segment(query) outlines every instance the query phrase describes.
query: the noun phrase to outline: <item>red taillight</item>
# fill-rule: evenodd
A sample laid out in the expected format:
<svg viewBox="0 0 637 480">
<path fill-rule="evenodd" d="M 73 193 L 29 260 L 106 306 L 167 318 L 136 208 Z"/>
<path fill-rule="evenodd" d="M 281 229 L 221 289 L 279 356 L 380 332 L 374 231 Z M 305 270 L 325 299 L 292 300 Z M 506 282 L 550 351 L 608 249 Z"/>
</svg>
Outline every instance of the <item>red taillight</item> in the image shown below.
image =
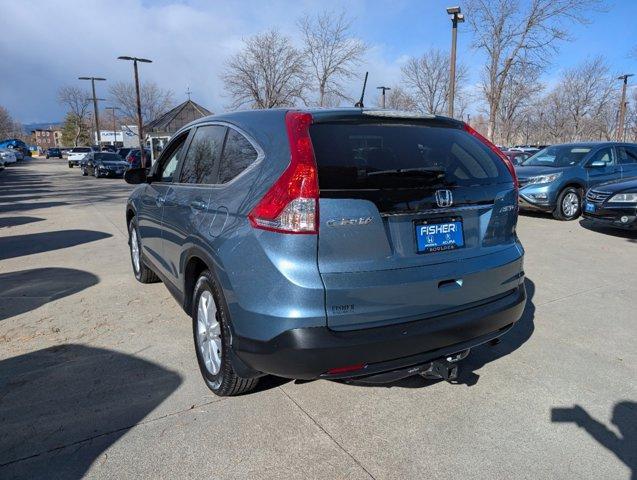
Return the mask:
<svg viewBox="0 0 637 480">
<path fill-rule="evenodd" d="M 513 164 L 509 158 L 495 145 L 485 137 L 483 136 L 469 125 L 465 124 L 464 127 L 467 132 L 479 140 L 483 143 L 495 153 L 504 162 L 512 177 L 515 187 L 518 188 L 518 180 L 516 172 Z"/>
<path fill-rule="evenodd" d="M 286 114 L 285 120 L 291 155 L 290 163 L 283 173 L 249 214 L 248 217 L 253 227 L 273 231 L 285 233 L 306 233 L 314 234 L 318 233 L 318 201 L 319 193 L 317 168 L 309 130 L 312 120 L 311 114 L 297 111 L 291 111 Z"/>
<path fill-rule="evenodd" d="M 347 366 L 334 368 L 327 370 L 327 374 L 331 375 L 335 375 L 340 374 L 352 372 L 364 369 L 366 365 L 364 363 L 360 363 L 358 364 Z"/>
</svg>

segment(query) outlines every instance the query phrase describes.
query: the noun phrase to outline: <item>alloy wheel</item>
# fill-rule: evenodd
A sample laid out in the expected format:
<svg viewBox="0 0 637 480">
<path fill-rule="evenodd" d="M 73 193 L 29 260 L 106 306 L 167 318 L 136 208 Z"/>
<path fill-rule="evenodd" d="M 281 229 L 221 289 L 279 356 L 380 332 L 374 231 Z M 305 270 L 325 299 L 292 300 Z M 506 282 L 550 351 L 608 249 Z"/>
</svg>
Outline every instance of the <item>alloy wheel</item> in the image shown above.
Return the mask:
<svg viewBox="0 0 637 480">
<path fill-rule="evenodd" d="M 217 308 L 212 294 L 209 290 L 204 290 L 199 298 L 197 313 L 197 345 L 202 359 L 206 368 L 210 374 L 215 375 L 220 371 L 222 355 L 222 350 L 221 327 L 217 319 Z"/>
<path fill-rule="evenodd" d="M 562 208 L 563 212 L 566 217 L 570 217 L 574 216 L 577 212 L 579 208 L 579 199 L 576 193 L 570 192 L 565 195 L 562 201 Z"/>
</svg>

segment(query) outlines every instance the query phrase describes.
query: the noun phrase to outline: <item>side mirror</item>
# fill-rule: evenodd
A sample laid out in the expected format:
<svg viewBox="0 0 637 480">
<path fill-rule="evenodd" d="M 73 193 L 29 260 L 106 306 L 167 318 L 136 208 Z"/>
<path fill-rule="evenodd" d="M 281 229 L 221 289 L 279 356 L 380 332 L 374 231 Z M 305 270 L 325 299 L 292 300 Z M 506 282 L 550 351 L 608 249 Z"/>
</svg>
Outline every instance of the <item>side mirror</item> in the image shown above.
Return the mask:
<svg viewBox="0 0 637 480">
<path fill-rule="evenodd" d="M 607 165 L 605 162 L 601 161 L 594 161 L 586 165 L 590 168 L 603 168 L 607 166 Z"/>
<path fill-rule="evenodd" d="M 151 178 L 147 174 L 147 170 L 144 168 L 134 168 L 126 171 L 124 175 L 124 179 L 127 183 L 132 184 L 139 184 L 147 182 L 150 183 Z"/>
</svg>

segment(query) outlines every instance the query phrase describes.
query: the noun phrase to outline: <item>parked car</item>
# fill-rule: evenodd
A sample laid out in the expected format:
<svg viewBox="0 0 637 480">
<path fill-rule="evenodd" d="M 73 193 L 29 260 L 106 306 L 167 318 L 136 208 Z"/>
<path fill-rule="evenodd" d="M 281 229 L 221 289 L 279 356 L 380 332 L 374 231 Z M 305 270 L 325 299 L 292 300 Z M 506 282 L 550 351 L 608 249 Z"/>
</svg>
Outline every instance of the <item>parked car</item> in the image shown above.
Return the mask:
<svg viewBox="0 0 637 480">
<path fill-rule="evenodd" d="M 126 160 L 129 164 L 131 168 L 141 168 L 141 160 L 140 149 L 131 149 L 127 155 Z M 145 149 L 146 161 L 150 164 L 151 153 L 149 149 Z"/>
<path fill-rule="evenodd" d="M 46 151 L 46 159 L 53 158 L 53 157 L 62 159 L 62 153 L 60 149 L 58 148 L 48 148 Z"/>
<path fill-rule="evenodd" d="M 0 149 L 0 160 L 3 162 L 3 166 L 5 166 L 16 163 L 17 162 L 17 158 L 14 150 L 13 149 L 3 148 L 5 149 Z"/>
<path fill-rule="evenodd" d="M 9 147 L 13 152 L 16 158 L 16 161 L 19 162 L 24 160 L 25 156 L 25 155 L 20 147 Z"/>
<path fill-rule="evenodd" d="M 443 117 L 358 109 L 328 109 L 302 112 L 281 109 L 234 113 L 200 119 L 177 131 L 149 172 L 135 168 L 124 175 L 128 183 L 140 183 L 127 202 L 126 212 L 133 272 L 142 284 L 161 279 L 192 319 L 196 355 L 205 383 L 217 395 L 232 395 L 250 390 L 264 373 L 297 379 L 352 378 L 368 383 L 387 382 L 416 374 L 448 379 L 457 378 L 458 362 L 471 348 L 505 334 L 520 317 L 526 301 L 523 267 L 523 249 L 514 231 L 517 220 L 517 186 L 513 166 L 497 148 L 464 123 Z"/>
<path fill-rule="evenodd" d="M 595 187 L 587 192 L 583 213 L 584 218 L 594 223 L 601 225 L 624 229 L 637 230 L 637 176 L 631 178 L 602 184 Z"/>
<path fill-rule="evenodd" d="M 509 159 L 514 165 L 521 165 L 525 161 L 532 156 L 532 153 L 522 151 L 508 150 L 503 152 Z"/>
<path fill-rule="evenodd" d="M 93 151 L 91 147 L 75 147 L 70 150 L 69 151 L 67 156 L 69 169 L 75 166 L 79 166 L 79 162 L 89 153 Z"/>
<path fill-rule="evenodd" d="M 96 178 L 105 177 L 123 177 L 124 174 L 128 167 L 128 163 L 122 160 L 120 156 L 115 153 L 107 152 L 90 152 L 82 161 L 82 165 L 81 165 L 83 176 L 92 175 Z"/>
<path fill-rule="evenodd" d="M 554 218 L 561 220 L 573 220 L 579 217 L 581 213 L 583 196 L 588 189 L 601 183 L 637 175 L 637 162 L 632 160 L 637 153 L 637 145 L 612 142 L 592 142 L 555 145 L 550 146 L 535 154 L 520 166 L 516 166 L 520 187 L 519 197 L 520 209 L 542 211 L 553 214 Z"/>
<path fill-rule="evenodd" d="M 127 159 L 126 158 L 128 154 L 131 150 L 131 148 L 119 148 L 116 153 L 123 159 Z"/>
</svg>

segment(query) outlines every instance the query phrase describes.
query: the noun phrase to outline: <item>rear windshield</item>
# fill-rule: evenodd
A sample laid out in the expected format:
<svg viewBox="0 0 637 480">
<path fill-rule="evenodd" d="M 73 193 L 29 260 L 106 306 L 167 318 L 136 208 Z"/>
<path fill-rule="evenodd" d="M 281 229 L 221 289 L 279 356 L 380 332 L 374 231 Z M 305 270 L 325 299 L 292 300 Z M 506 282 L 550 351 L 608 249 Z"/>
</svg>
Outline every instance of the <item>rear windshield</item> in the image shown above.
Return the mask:
<svg viewBox="0 0 637 480">
<path fill-rule="evenodd" d="M 464 130 L 449 127 L 406 124 L 332 124 L 312 124 L 310 131 L 319 171 L 319 185 L 321 190 L 351 190 L 375 188 L 408 188 L 438 185 L 485 185 L 512 181 L 503 161 L 487 147 Z"/>
<path fill-rule="evenodd" d="M 91 151 L 91 149 L 87 147 L 80 147 L 78 148 L 73 148 L 71 151 L 71 152 L 76 153 L 87 153 Z"/>
<path fill-rule="evenodd" d="M 121 161 L 121 157 L 118 155 L 114 153 L 98 153 L 94 154 L 94 160 L 105 161 Z"/>
</svg>

